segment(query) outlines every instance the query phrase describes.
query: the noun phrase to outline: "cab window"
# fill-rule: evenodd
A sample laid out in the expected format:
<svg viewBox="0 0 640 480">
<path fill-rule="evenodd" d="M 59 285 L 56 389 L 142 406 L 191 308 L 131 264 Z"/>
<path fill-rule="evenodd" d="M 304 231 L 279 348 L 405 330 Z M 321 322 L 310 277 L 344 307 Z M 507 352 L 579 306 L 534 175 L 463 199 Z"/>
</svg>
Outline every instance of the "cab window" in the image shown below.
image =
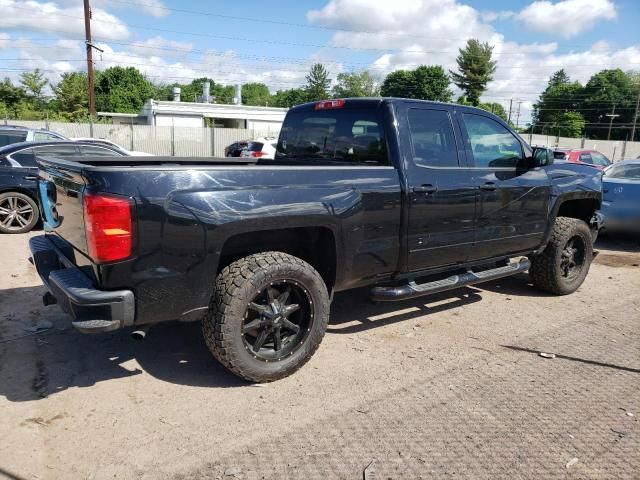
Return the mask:
<svg viewBox="0 0 640 480">
<path fill-rule="evenodd" d="M 455 138 L 449 113 L 445 110 L 411 108 L 408 113 L 409 125 L 414 161 L 418 166 L 437 167 L 459 167 Z"/>
<path fill-rule="evenodd" d="M 479 115 L 465 113 L 462 118 L 466 129 L 475 166 L 483 168 L 515 168 L 523 161 L 523 152 L 521 143 L 507 128 L 490 118 Z"/>
</svg>

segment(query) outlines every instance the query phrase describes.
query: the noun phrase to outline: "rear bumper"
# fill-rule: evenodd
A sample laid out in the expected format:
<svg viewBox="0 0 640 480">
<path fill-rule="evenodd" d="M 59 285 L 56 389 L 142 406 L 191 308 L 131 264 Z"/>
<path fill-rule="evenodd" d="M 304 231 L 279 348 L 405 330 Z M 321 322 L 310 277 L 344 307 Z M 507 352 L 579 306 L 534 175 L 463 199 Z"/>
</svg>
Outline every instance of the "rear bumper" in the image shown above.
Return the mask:
<svg viewBox="0 0 640 480">
<path fill-rule="evenodd" d="M 133 324 L 135 316 L 135 301 L 133 292 L 129 290 L 107 291 L 95 289 L 91 279 L 78 269 L 45 235 L 30 238 L 29 244 L 34 265 L 45 286 L 63 310 L 71 316 L 73 326 L 85 333 L 94 333 L 115 330 Z"/>
</svg>

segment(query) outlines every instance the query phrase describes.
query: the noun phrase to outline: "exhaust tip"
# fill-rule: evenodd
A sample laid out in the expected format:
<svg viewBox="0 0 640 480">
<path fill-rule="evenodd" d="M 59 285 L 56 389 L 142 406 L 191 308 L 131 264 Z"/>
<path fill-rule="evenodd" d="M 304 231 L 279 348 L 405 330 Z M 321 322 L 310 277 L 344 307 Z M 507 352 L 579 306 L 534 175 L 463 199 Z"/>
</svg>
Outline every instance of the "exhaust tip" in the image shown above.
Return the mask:
<svg viewBox="0 0 640 480">
<path fill-rule="evenodd" d="M 135 340 L 139 341 L 145 339 L 146 335 L 148 331 L 148 328 L 141 328 L 135 330 L 131 333 L 131 337 Z"/>
</svg>

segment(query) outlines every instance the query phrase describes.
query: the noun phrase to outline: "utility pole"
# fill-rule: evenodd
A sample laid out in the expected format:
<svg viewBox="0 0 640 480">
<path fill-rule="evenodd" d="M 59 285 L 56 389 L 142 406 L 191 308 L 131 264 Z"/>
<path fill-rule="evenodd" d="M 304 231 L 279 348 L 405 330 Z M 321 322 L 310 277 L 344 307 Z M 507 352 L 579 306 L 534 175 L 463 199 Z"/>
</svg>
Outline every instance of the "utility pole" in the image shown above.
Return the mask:
<svg viewBox="0 0 640 480">
<path fill-rule="evenodd" d="M 639 90 L 637 97 L 634 115 L 631 136 L 631 141 L 633 142 L 635 138 L 635 133 L 637 121 L 639 113 L 640 101 L 640 92 Z"/>
<path fill-rule="evenodd" d="M 510 99 L 509 113 L 508 116 L 508 123 L 511 123 L 512 107 L 513 99 Z"/>
<path fill-rule="evenodd" d="M 522 101 L 518 101 L 518 105 L 516 117 L 516 131 L 519 127 L 519 123 L 520 111 Z"/>
<path fill-rule="evenodd" d="M 89 106 L 89 112 L 91 116 L 96 116 L 95 103 L 94 81 L 93 68 L 92 52 L 93 48 L 91 34 L 91 11 L 89 3 L 89 0 L 84 0 L 84 13 L 85 33 L 86 37 L 85 41 L 86 45 L 87 69 L 88 90 Z"/>
<path fill-rule="evenodd" d="M 610 117 L 610 123 L 608 131 L 608 135 L 607 140 L 610 140 L 610 136 L 612 127 L 613 120 L 621 115 L 617 114 L 615 114 L 615 104 L 613 104 L 612 111 L 613 112 L 609 114 L 605 114 L 605 116 Z"/>
</svg>

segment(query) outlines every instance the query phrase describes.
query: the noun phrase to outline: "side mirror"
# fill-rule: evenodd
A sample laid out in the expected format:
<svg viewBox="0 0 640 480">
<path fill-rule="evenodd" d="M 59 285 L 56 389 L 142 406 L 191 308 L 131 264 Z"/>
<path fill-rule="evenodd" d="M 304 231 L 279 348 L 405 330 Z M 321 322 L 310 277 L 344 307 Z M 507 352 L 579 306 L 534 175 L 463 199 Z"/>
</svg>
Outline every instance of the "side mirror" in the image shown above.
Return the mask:
<svg viewBox="0 0 640 480">
<path fill-rule="evenodd" d="M 533 147 L 532 163 L 532 167 L 542 167 L 552 165 L 554 161 L 554 154 L 553 150 L 545 147 Z"/>
</svg>

